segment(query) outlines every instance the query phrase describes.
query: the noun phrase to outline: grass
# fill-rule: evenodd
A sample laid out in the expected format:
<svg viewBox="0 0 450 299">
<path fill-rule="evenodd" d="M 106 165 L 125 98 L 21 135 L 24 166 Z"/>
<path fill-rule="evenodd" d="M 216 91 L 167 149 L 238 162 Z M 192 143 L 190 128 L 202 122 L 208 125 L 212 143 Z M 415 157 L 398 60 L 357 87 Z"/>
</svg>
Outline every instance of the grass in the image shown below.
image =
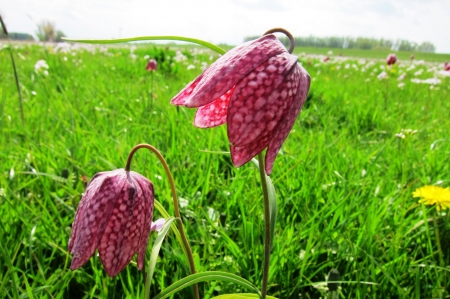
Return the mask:
<svg viewBox="0 0 450 299">
<path fill-rule="evenodd" d="M 94 257 L 79 270 L 71 271 L 67 244 L 75 211 L 85 186 L 84 176 L 90 178 L 97 172 L 124 167 L 128 153 L 135 144 L 144 142 L 152 144 L 162 152 L 172 169 L 179 194 L 188 204 L 182 209 L 183 221 L 195 255 L 198 271 L 219 270 L 239 275 L 259 286 L 262 274 L 263 242 L 262 200 L 257 169 L 250 163 L 236 170 L 225 152 L 229 150 L 225 126 L 203 130 L 193 127 L 194 110 L 170 106 L 169 100 L 200 72 L 202 62 L 211 63 L 218 55 L 192 48 L 181 48 L 186 60 L 177 61 L 174 47 L 138 46 L 131 58 L 129 47 L 70 49 L 66 54 L 52 47 L 21 44 L 15 48 L 24 102 L 25 126 L 21 124 L 20 113 L 9 56 L 6 50 L 0 51 L 0 293 L 5 298 L 135 298 L 142 296 L 144 277 L 132 263 L 113 280 L 107 276 L 98 258 Z M 384 61 L 369 65 L 355 60 L 320 62 L 318 58 L 301 56 L 301 61 L 313 79 L 307 103 L 276 160 L 272 177 L 277 193 L 279 212 L 274 241 L 268 294 L 281 298 L 317 298 L 325 296 L 317 286 L 332 268 L 338 269 L 344 282 L 341 290 L 342 298 L 449 298 L 450 228 L 448 214 L 437 215 L 434 207 L 420 206 L 411 194 L 415 188 L 438 182 L 446 188 L 450 185 L 450 140 L 448 136 L 450 103 L 450 80 L 448 76 L 431 90 L 430 85 L 411 83 L 410 77 L 429 78 L 432 66 L 418 65 L 409 71 L 406 64 L 386 70 L 391 78 L 381 81 L 377 78 Z M 158 261 L 151 291 L 153 295 L 188 274 L 187 263 L 172 233 L 164 242 Z M 157 198 L 172 214 L 170 188 L 162 167 L 155 157 L 143 150 L 135 155 L 132 168 L 153 181 Z M 232 285 L 218 282 L 200 284 L 202 297 L 207 298 L 220 294 L 247 291 Z M 151 75 L 145 71 L 145 54 L 157 59 L 160 68 L 154 75 L 154 91 L 150 90 Z M 417 129 L 418 133 L 404 140 L 394 137 L 403 128 Z M 49 64 L 48 75 L 35 71 L 34 64 L 42 58 Z M 398 87 L 397 77 L 404 72 L 408 75 L 403 87 Z M 175 298 L 192 298 L 190 291 L 184 290 Z M 436 233 L 440 234 L 443 260 L 438 251 Z M 368 56 L 385 58 L 385 53 L 365 52 Z M 423 74 L 413 74 L 423 68 Z"/>
<path fill-rule="evenodd" d="M 335 54 L 333 55 L 341 54 L 348 57 L 363 58 L 371 58 L 386 59 L 390 53 L 395 53 L 399 59 L 405 60 L 409 61 L 411 54 L 414 54 L 414 60 L 424 60 L 430 62 L 435 62 L 440 63 L 443 65 L 445 61 L 450 61 L 450 54 L 440 53 L 432 53 L 409 51 L 402 51 L 380 50 L 349 49 L 322 48 L 302 47 L 295 47 L 295 53 L 318 54 L 324 55 L 328 55 L 329 50 Z"/>
</svg>

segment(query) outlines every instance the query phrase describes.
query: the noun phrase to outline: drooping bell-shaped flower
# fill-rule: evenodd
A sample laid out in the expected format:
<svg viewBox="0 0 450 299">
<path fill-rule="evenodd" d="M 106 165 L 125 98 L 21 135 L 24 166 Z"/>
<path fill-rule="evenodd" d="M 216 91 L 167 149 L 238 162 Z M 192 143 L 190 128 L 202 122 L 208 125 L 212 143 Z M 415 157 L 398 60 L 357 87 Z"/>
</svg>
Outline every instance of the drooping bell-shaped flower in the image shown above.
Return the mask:
<svg viewBox="0 0 450 299">
<path fill-rule="evenodd" d="M 308 93 L 310 84 L 310 77 L 304 68 L 297 62 L 298 58 L 288 52 L 273 34 L 268 34 L 256 40 L 245 43 L 229 51 L 215 62 L 170 101 L 175 105 L 183 105 L 190 108 L 198 107 L 194 122 L 195 127 L 208 128 L 228 123 L 227 130 L 233 164 L 237 167 L 242 166 L 266 148 L 265 165 L 266 174 L 270 174 L 277 154 L 294 124 Z"/>
<path fill-rule="evenodd" d="M 148 71 L 156 71 L 157 67 L 157 63 L 155 59 L 150 59 L 147 64 L 146 69 Z"/>
<path fill-rule="evenodd" d="M 68 246 L 69 251 L 73 256 L 70 269 L 75 270 L 87 262 L 97 248 L 101 260 L 108 275 L 114 278 L 130 261 L 136 252 L 138 254 L 137 263 L 139 270 L 143 267 L 153 213 L 154 201 L 154 193 L 153 184 L 146 178 L 136 172 L 119 169 L 117 170 L 97 173 L 89 183 L 77 209 Z"/>
<path fill-rule="evenodd" d="M 444 68 L 446 71 L 450 71 L 450 63 L 448 63 L 447 60 L 444 64 Z"/>
<path fill-rule="evenodd" d="M 397 59 L 397 58 L 395 54 L 389 54 L 386 60 L 386 61 L 388 65 L 392 65 L 396 63 Z"/>
</svg>

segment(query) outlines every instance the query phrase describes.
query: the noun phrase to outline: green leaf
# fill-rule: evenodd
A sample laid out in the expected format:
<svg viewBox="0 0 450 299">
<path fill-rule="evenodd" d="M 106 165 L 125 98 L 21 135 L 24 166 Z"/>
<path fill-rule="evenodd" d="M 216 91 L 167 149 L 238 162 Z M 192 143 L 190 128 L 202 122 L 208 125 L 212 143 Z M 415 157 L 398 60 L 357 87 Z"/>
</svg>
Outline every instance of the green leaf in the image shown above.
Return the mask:
<svg viewBox="0 0 450 299">
<path fill-rule="evenodd" d="M 175 220 L 181 220 L 177 218 L 172 217 L 166 220 L 166 222 L 158 234 L 155 240 L 152 250 L 149 262 L 149 266 L 147 271 L 147 277 L 145 285 L 144 295 L 144 299 L 150 298 L 150 286 L 156 263 L 160 249 L 162 245 L 162 243 L 165 237 L 168 232 L 171 225 Z"/>
<path fill-rule="evenodd" d="M 19 297 L 17 287 L 18 283 L 17 285 L 18 278 L 15 270 L 13 266 L 13 262 L 10 257 L 8 253 L 4 250 L 2 243 L 0 241 L 0 252 L 2 257 L 4 257 L 5 265 L 8 267 L 6 273 L 1 275 L 4 275 L 3 280 L 1 285 L 0 283 L 0 289 L 1 291 L 6 284 L 5 282 L 9 279 L 8 275 L 10 272 L 11 278 L 11 283 L 11 287 L 14 298 L 18 298 Z M 17 250 L 19 249 L 18 247 Z"/>
<path fill-rule="evenodd" d="M 212 299 L 240 299 L 255 298 L 259 298 L 261 297 L 257 294 L 245 293 L 236 293 L 234 294 L 227 294 L 221 295 L 211 298 Z M 267 295 L 266 298 L 269 299 L 277 299 L 276 297 L 270 296 Z"/>
<path fill-rule="evenodd" d="M 272 181 L 270 177 L 264 174 L 265 178 L 267 187 L 269 203 L 270 219 L 270 241 L 271 247 L 273 244 L 273 240 L 278 211 L 277 206 L 275 189 Z M 259 163 L 257 159 L 254 158 L 250 161 L 258 168 L 259 168 Z"/>
<path fill-rule="evenodd" d="M 172 295 L 184 288 L 197 283 L 200 282 L 215 280 L 219 280 L 233 283 L 252 290 L 256 292 L 260 299 L 260 292 L 257 287 L 248 281 L 236 275 L 224 272 L 218 271 L 208 271 L 210 272 L 205 272 L 193 274 L 186 277 L 176 282 L 162 291 L 162 292 L 152 299 L 162 299 Z"/>
<path fill-rule="evenodd" d="M 184 245 L 181 235 L 175 223 L 172 226 L 172 229 L 178 242 L 180 245 L 186 258 L 188 258 L 187 250 Z M 155 198 L 154 205 L 154 206 L 166 220 L 170 218 L 171 216 L 159 202 Z"/>
<path fill-rule="evenodd" d="M 270 230 L 271 228 L 270 235 L 270 241 L 271 246 L 273 245 L 273 241 L 275 229 L 275 227 L 277 219 L 277 215 L 278 211 L 277 206 L 275 189 L 271 179 L 269 176 L 265 175 L 265 176 L 267 187 L 269 201 L 270 219 Z"/>
<path fill-rule="evenodd" d="M 172 40 L 189 42 L 198 44 L 211 49 L 216 52 L 223 55 L 227 52 L 223 49 L 211 43 L 198 39 L 186 37 L 178 36 L 141 36 L 139 37 L 126 38 L 114 39 L 86 39 L 62 38 L 63 40 L 68 41 L 84 43 L 101 44 L 124 43 L 122 42 L 138 41 L 161 40 Z"/>
<path fill-rule="evenodd" d="M 26 287 L 28 298 L 33 299 L 34 299 L 33 293 L 31 288 L 28 282 L 27 277 L 28 276 L 24 276 L 24 280 Z"/>
</svg>

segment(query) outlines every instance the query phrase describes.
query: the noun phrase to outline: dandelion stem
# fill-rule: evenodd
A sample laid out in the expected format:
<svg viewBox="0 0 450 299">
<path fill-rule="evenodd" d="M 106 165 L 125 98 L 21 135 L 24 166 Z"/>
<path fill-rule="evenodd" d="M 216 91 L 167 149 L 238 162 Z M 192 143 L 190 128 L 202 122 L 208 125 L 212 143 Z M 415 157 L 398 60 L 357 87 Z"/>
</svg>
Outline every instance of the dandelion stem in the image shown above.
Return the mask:
<svg viewBox="0 0 450 299">
<path fill-rule="evenodd" d="M 264 159 L 262 153 L 258 154 L 259 169 L 264 200 L 264 219 L 265 223 L 264 236 L 264 256 L 263 273 L 261 293 L 261 298 L 264 299 L 266 298 L 268 283 L 268 277 L 270 262 L 270 253 L 271 243 L 270 245 L 271 240 L 270 236 L 271 234 L 270 229 L 271 231 L 270 222 L 270 211 L 268 190 L 265 176 L 264 163 Z"/>
<path fill-rule="evenodd" d="M 173 177 L 171 173 L 168 165 L 161 153 L 154 147 L 148 144 L 138 144 L 133 148 L 129 154 L 126 165 L 125 171 L 130 171 L 131 161 L 134 154 L 138 149 L 143 148 L 149 149 L 151 151 L 156 155 L 162 164 L 168 177 L 172 193 L 174 208 L 175 216 L 181 219 L 179 208 L 179 204 L 174 181 Z M 183 241 L 183 244 L 185 248 L 187 253 L 187 257 L 191 274 L 196 274 L 194 259 L 193 258 L 192 251 L 189 245 L 184 229 L 183 225 L 181 221 L 177 221 L 179 230 Z M 196 299 L 200 299 L 199 295 L 198 286 L 197 284 L 194 284 L 194 294 Z"/>
<path fill-rule="evenodd" d="M 445 267 L 445 264 L 442 250 L 441 246 L 440 235 L 438 224 L 436 218 L 437 214 L 433 215 L 434 228 L 436 237 L 437 245 L 439 253 L 440 263 L 441 267 Z"/>
</svg>

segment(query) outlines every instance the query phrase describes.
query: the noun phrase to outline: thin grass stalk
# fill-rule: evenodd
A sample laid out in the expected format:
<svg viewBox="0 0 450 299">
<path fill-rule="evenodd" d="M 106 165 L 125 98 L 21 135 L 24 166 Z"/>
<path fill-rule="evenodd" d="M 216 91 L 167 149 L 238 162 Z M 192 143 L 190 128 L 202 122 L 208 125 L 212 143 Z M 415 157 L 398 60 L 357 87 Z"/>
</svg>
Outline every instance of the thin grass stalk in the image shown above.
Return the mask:
<svg viewBox="0 0 450 299">
<path fill-rule="evenodd" d="M 2 26 L 4 34 L 7 36 L 8 41 L 9 45 L 9 49 L 11 61 L 12 62 L 15 79 L 16 86 L 18 94 L 19 103 L 21 114 L 22 125 L 24 126 L 25 124 L 24 114 L 23 107 L 23 102 L 20 89 L 20 85 L 16 66 L 12 50 L 12 48 L 8 32 L 6 28 L 6 26 L 0 14 L 0 22 Z"/>
</svg>

